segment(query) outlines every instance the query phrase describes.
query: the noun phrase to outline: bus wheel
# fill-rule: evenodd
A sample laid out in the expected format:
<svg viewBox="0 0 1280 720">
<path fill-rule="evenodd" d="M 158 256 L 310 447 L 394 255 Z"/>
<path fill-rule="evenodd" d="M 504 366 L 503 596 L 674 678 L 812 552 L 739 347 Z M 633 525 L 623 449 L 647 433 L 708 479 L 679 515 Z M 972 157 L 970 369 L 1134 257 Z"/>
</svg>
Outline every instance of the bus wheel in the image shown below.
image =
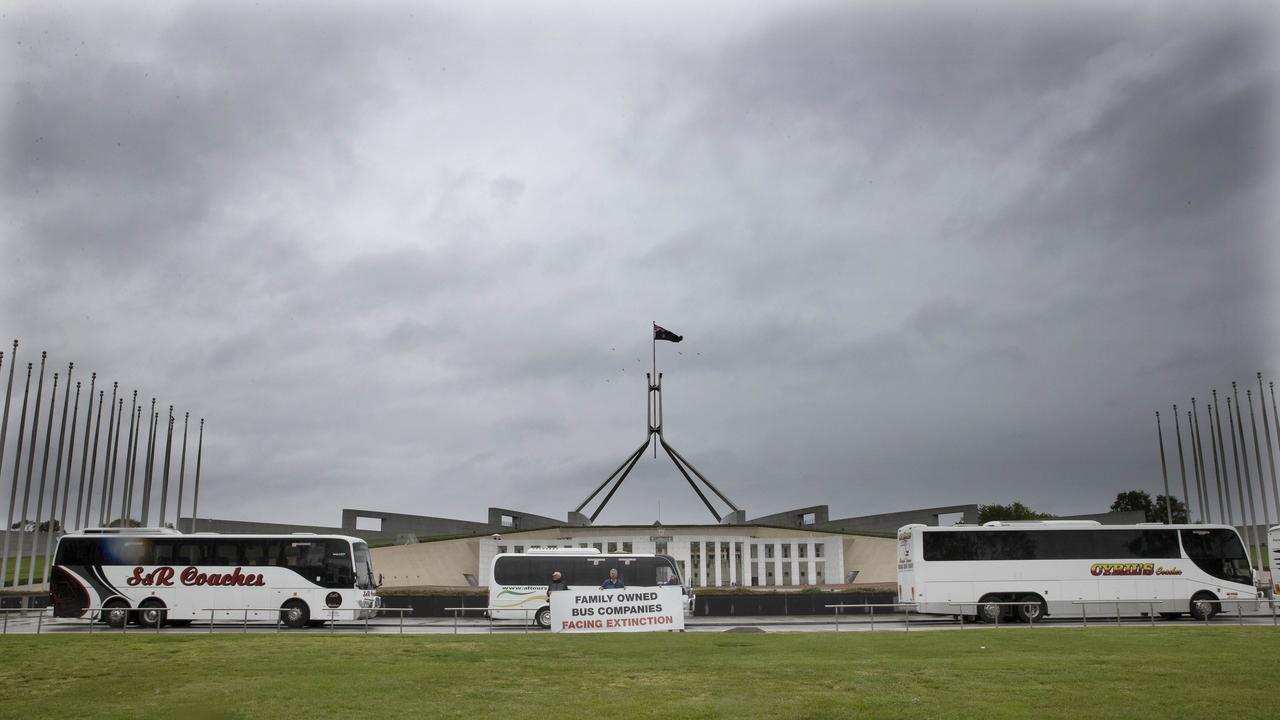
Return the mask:
<svg viewBox="0 0 1280 720">
<path fill-rule="evenodd" d="M 155 628 L 164 624 L 167 613 L 164 605 L 162 601 L 153 599 L 147 599 L 139 607 L 143 609 L 138 613 L 140 625 Z"/>
<path fill-rule="evenodd" d="M 536 612 L 534 619 L 538 626 L 544 629 L 549 629 L 551 626 L 551 611 L 549 607 L 543 607 Z"/>
<path fill-rule="evenodd" d="M 105 608 L 102 614 L 102 620 L 109 626 L 115 628 L 123 628 L 129 619 L 129 606 L 127 602 L 121 599 L 117 598 L 106 602 L 103 607 Z"/>
<path fill-rule="evenodd" d="M 305 602 L 298 600 L 290 600 L 283 605 L 281 611 L 281 620 L 287 626 L 293 628 L 301 628 L 306 626 L 310 618 L 309 609 Z"/>
<path fill-rule="evenodd" d="M 1208 592 L 1201 592 L 1194 595 L 1191 600 L 1190 607 L 1190 613 L 1193 618 L 1198 621 L 1204 621 L 1213 617 L 1218 611 L 1218 604 L 1214 595 Z"/>
<path fill-rule="evenodd" d="M 998 596 L 988 596 L 981 599 L 978 606 L 978 617 L 981 621 L 989 623 L 994 623 L 998 622 L 1003 612 L 1003 606 L 999 605 L 1000 599 Z"/>
<path fill-rule="evenodd" d="M 1045 613 L 1044 602 L 1039 596 L 1031 594 L 1023 596 L 1019 599 L 1023 604 L 1016 606 L 1017 615 L 1020 620 L 1027 623 L 1033 623 L 1044 618 Z"/>
</svg>

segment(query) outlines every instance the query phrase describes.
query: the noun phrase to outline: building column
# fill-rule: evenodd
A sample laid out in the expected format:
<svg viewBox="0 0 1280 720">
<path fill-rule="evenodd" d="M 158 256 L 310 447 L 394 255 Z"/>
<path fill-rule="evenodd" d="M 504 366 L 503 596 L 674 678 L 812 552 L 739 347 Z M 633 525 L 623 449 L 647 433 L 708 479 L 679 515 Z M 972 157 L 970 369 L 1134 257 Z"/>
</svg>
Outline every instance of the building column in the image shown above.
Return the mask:
<svg viewBox="0 0 1280 720">
<path fill-rule="evenodd" d="M 816 543 L 808 543 L 808 576 L 810 584 L 817 585 L 816 571 L 817 563 L 815 556 L 815 549 Z"/>
<path fill-rule="evenodd" d="M 705 543 L 700 537 L 697 541 L 698 547 L 698 554 L 700 559 L 699 570 L 699 586 L 706 587 L 707 583 L 707 571 L 708 559 L 706 556 L 706 550 Z"/>
<path fill-rule="evenodd" d="M 774 586 L 780 586 L 783 582 L 781 549 L 782 543 L 774 542 Z"/>
<path fill-rule="evenodd" d="M 799 585 L 799 560 L 798 553 L 799 543 L 793 542 L 791 544 L 791 580 L 794 585 Z"/>
<path fill-rule="evenodd" d="M 729 543 L 729 551 L 728 555 L 729 561 L 729 585 L 732 586 L 739 584 L 737 568 L 737 542 L 731 539 Z"/>
</svg>

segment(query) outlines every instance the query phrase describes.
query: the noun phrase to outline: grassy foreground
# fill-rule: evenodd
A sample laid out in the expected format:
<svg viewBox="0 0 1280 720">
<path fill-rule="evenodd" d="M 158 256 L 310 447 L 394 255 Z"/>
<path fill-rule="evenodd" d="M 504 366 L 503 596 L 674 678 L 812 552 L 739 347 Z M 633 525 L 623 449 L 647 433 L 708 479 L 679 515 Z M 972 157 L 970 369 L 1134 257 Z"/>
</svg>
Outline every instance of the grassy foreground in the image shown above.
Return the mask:
<svg viewBox="0 0 1280 720">
<path fill-rule="evenodd" d="M 1275 717 L 1275 688 L 1280 687 L 1280 633 L 1271 628 L 1178 628 L 1159 629 L 1063 628 L 894 633 L 551 635 L 450 636 L 184 635 L 9 636 L 0 638 L 5 660 L 0 669 L 0 717 L 368 718 L 665 718 L 963 718 Z"/>
</svg>

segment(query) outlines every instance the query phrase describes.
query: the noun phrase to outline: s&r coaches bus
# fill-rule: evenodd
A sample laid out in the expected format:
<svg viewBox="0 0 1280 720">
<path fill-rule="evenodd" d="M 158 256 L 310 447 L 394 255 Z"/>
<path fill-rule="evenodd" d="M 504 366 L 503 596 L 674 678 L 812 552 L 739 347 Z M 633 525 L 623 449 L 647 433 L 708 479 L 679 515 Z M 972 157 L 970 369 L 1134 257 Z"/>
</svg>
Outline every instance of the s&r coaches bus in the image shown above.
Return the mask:
<svg viewBox="0 0 1280 720">
<path fill-rule="evenodd" d="M 493 619 L 528 620 L 531 612 L 533 621 L 545 629 L 551 626 L 551 614 L 547 588 L 553 572 L 560 572 L 564 583 L 572 589 L 597 589 L 609 575 L 610 569 L 617 569 L 621 580 L 629 587 L 651 587 L 663 585 L 681 585 L 685 612 L 692 612 L 694 597 L 683 583 L 674 559 L 666 555 L 642 554 L 601 554 L 596 548 L 530 548 L 528 553 L 501 553 L 494 556 L 489 573 L 489 598 L 490 614 Z"/>
<path fill-rule="evenodd" d="M 990 522 L 980 526 L 932 527 L 914 524 L 899 529 L 897 562 L 899 601 L 916 603 L 920 613 L 953 615 L 977 613 L 977 618 L 991 623 L 1012 612 L 1022 621 L 1033 621 L 1051 613 L 1080 617 L 1083 607 L 1077 601 L 1155 600 L 1154 605 L 1120 605 L 1120 612 L 1145 615 L 1150 610 L 1169 618 L 1188 612 L 1197 619 L 1206 619 L 1221 610 L 1221 599 L 1257 599 L 1254 573 L 1236 529 L 1225 525 L 1175 525 L 1151 524 L 1104 526 L 1094 521 L 1042 521 L 1038 522 Z M 1085 605 L 1087 614 L 1115 616 L 1116 605 Z M 993 604 L 1002 602 L 1023 603 L 1015 606 Z"/>
<path fill-rule="evenodd" d="M 303 534 L 261 535 L 181 534 L 169 529 L 113 529 L 101 528 L 65 535 L 59 540 L 50 575 L 50 600 L 56 617 L 85 617 L 88 607 L 103 607 L 102 620 L 116 628 L 130 621 L 153 627 L 164 624 L 187 624 L 193 620 L 238 619 L 273 619 L 278 616 L 285 625 L 297 627 L 333 620 L 365 619 L 380 603 L 366 542 L 356 537 Z"/>
</svg>

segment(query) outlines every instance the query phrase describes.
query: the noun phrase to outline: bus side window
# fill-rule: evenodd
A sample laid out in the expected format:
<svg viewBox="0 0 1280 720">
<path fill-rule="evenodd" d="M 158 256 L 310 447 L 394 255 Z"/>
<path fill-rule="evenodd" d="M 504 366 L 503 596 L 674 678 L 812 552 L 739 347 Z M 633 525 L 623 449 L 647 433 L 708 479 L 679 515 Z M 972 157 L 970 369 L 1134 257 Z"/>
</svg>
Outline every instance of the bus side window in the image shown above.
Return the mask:
<svg viewBox="0 0 1280 720">
<path fill-rule="evenodd" d="M 239 555 L 237 545 L 230 543 L 215 542 L 208 557 L 207 561 L 210 565 L 221 566 L 234 566 L 239 564 Z"/>
<path fill-rule="evenodd" d="M 246 566 L 256 566 L 264 564 L 263 561 L 264 553 L 262 541 L 248 541 L 243 544 L 240 549 L 240 564 Z"/>
<path fill-rule="evenodd" d="M 157 539 L 152 541 L 152 556 L 150 564 L 155 565 L 170 565 L 174 564 L 173 555 L 175 547 L 174 541 L 166 539 Z"/>
<path fill-rule="evenodd" d="M 199 565 L 203 563 L 203 555 L 201 545 L 195 542 L 186 542 L 176 543 L 173 548 L 173 555 L 172 564 L 177 565 Z"/>
</svg>

